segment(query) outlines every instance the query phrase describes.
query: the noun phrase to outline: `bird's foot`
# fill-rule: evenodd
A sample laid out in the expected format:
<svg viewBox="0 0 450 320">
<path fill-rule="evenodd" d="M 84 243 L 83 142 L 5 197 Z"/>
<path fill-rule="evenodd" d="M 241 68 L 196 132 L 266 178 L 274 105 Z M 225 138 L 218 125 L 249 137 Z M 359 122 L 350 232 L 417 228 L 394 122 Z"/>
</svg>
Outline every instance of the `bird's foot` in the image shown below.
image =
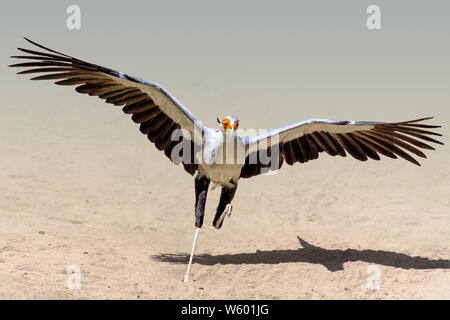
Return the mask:
<svg viewBox="0 0 450 320">
<path fill-rule="evenodd" d="M 230 219 L 232 211 L 232 206 L 230 202 L 229 204 L 226 205 L 224 212 Z"/>
<path fill-rule="evenodd" d="M 220 217 L 216 222 L 214 226 L 216 229 L 220 229 L 222 225 L 223 220 L 225 217 L 226 216 L 230 217 L 231 215 L 232 210 L 232 206 L 230 202 L 229 204 L 227 204 L 223 212 Z"/>
</svg>

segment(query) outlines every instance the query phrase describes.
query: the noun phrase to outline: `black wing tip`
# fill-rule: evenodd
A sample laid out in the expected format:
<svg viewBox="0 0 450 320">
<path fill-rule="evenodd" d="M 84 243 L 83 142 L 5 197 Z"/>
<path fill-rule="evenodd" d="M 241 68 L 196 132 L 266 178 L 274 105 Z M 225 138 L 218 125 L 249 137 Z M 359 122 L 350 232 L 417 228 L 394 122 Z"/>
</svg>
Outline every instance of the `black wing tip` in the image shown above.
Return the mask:
<svg viewBox="0 0 450 320">
<path fill-rule="evenodd" d="M 54 50 L 44 46 L 24 36 L 22 37 L 28 42 L 38 47 L 47 51 L 55 53 L 59 55 L 61 55 L 65 57 L 72 58 L 72 57 L 68 55 Z M 19 49 L 20 51 L 20 48 L 16 48 Z"/>
<path fill-rule="evenodd" d="M 418 119 L 407 121 L 408 122 L 412 122 L 412 121 L 416 122 L 430 120 L 434 118 L 436 116 L 429 116 L 427 117 L 426 117 Z"/>
<path fill-rule="evenodd" d="M 35 44 L 34 42 L 27 38 L 28 37 L 23 36 L 23 40 L 24 39 L 29 42 L 33 44 Z M 12 55 L 14 56 L 10 56 L 10 58 L 15 59 L 21 58 L 19 57 L 21 56 Z M 20 67 L 16 64 L 10 64 L 12 65 L 8 65 L 7 67 Z M 25 49 L 18 47 L 17 50 L 22 51 Z"/>
<path fill-rule="evenodd" d="M 404 159 L 415 165 L 419 166 L 420 167 L 421 165 L 415 158 L 411 156 L 407 153 L 410 157 L 406 158 L 402 158 Z"/>
<path fill-rule="evenodd" d="M 23 36 L 23 40 L 24 39 L 28 42 L 34 45 L 37 45 L 37 43 L 36 43 L 30 39 L 25 36 Z"/>
<path fill-rule="evenodd" d="M 396 123 L 403 124 L 413 123 L 420 122 L 434 119 L 436 117 L 434 116 L 426 116 L 428 117 L 419 118 L 406 121 L 398 122 Z"/>
<path fill-rule="evenodd" d="M 36 46 L 41 47 L 41 46 L 27 37 L 25 36 L 23 36 L 24 41 L 25 40 L 29 43 Z M 20 48 L 16 48 L 19 49 L 20 51 Z"/>
</svg>

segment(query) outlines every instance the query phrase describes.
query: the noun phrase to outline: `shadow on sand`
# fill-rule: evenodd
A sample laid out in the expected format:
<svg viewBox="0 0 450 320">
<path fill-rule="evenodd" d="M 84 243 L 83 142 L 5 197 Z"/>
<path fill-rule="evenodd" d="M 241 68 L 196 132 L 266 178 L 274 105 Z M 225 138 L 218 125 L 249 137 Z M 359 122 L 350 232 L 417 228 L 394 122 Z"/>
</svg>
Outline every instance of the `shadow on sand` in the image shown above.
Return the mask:
<svg viewBox="0 0 450 320">
<path fill-rule="evenodd" d="M 194 255 L 193 263 L 204 265 L 227 264 L 274 264 L 299 262 L 321 264 L 330 271 L 334 271 L 343 270 L 343 264 L 347 262 L 359 261 L 405 269 L 450 269 L 450 261 L 441 259 L 435 260 L 417 256 L 413 257 L 405 254 L 388 251 L 377 250 L 357 250 L 353 249 L 339 250 L 327 249 L 314 246 L 297 236 L 302 248 L 295 250 L 286 250 L 258 251 L 254 253 L 246 253 L 215 255 L 206 254 Z M 189 254 L 161 254 L 152 256 L 152 259 L 162 262 L 186 264 L 188 262 Z"/>
</svg>

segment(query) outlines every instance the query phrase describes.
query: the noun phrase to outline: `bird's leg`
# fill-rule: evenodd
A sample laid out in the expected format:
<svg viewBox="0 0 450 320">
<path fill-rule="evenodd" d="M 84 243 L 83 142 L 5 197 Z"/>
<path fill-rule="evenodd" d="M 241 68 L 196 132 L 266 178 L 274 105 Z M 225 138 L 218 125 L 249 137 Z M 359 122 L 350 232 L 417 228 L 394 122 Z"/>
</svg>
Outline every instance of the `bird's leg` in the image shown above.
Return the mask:
<svg viewBox="0 0 450 320">
<path fill-rule="evenodd" d="M 195 209 L 195 224 L 196 228 L 190 257 L 185 277 L 184 278 L 184 282 L 188 281 L 188 278 L 197 240 L 199 231 L 202 226 L 203 222 L 205 208 L 206 200 L 208 189 L 210 182 L 208 178 L 196 176 L 195 181 L 195 192 L 196 196 Z"/>
<path fill-rule="evenodd" d="M 187 269 L 183 282 L 187 282 L 191 266 L 194 253 L 195 247 L 197 240 L 198 235 L 200 228 L 201 227 L 196 227 L 196 229 L 193 242 L 191 253 Z"/>
<path fill-rule="evenodd" d="M 208 191 L 209 183 L 210 185 L 210 180 L 205 177 L 198 177 L 198 175 L 195 179 L 195 194 L 196 198 L 195 205 L 195 226 L 199 228 L 201 228 L 202 227 L 205 209 L 206 200 Z"/>
<path fill-rule="evenodd" d="M 220 229 L 222 226 L 224 219 L 224 218 L 227 214 L 230 217 L 232 209 L 231 201 L 233 200 L 235 193 L 237 189 L 237 185 L 238 184 L 234 183 L 229 187 L 225 187 L 227 186 L 222 187 L 221 197 L 220 198 L 219 205 L 218 205 L 215 217 L 213 221 L 213 225 L 216 229 Z"/>
</svg>

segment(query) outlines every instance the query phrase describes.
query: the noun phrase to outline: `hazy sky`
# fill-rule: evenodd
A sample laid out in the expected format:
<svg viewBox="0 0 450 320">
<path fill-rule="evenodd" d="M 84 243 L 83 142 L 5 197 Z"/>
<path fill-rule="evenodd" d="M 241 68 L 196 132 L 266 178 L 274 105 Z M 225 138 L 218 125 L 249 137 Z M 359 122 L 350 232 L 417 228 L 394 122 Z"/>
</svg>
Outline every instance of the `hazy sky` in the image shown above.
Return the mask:
<svg viewBox="0 0 450 320">
<path fill-rule="evenodd" d="M 18 46 L 28 46 L 21 36 L 26 36 L 49 47 L 92 62 L 159 83 L 208 125 L 214 126 L 216 116 L 237 115 L 243 127 L 273 127 L 311 117 L 324 117 L 337 119 L 386 121 L 411 119 L 434 114 L 442 124 L 449 119 L 450 85 L 450 5 L 449 1 L 331 1 L 7 1 L 3 2 L 0 22 L 2 43 L 3 69 L 0 78 L 2 89 L 2 104 L 9 109 L 17 105 L 38 105 L 86 104 L 87 100 L 68 88 L 60 88 L 47 83 L 30 82 L 14 74 L 16 70 L 6 68 Z M 366 9 L 371 3 L 381 7 L 381 30 L 371 31 L 366 28 Z M 76 3 L 81 9 L 81 30 L 67 30 L 66 25 L 66 7 Z M 91 98 L 93 104 L 100 103 Z"/>
</svg>

